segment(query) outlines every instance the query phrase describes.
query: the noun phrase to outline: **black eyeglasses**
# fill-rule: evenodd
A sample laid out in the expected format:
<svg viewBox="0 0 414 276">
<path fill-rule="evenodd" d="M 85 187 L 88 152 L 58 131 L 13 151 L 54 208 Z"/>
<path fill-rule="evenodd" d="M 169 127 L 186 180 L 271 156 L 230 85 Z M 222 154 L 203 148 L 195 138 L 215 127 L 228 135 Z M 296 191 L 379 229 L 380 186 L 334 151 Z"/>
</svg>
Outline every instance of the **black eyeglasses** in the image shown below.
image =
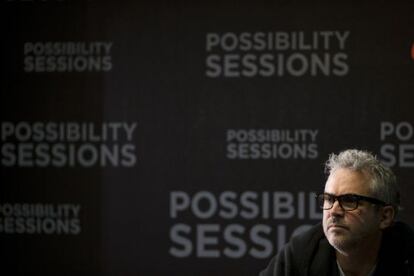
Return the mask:
<svg viewBox="0 0 414 276">
<path fill-rule="evenodd" d="M 361 200 L 374 204 L 384 206 L 388 204 L 378 199 L 370 197 L 360 195 L 352 194 L 345 194 L 337 196 L 327 193 L 321 193 L 316 196 L 319 205 L 321 209 L 326 210 L 330 210 L 333 206 L 335 201 L 337 201 L 342 209 L 346 211 L 349 211 L 357 209 Z"/>
</svg>

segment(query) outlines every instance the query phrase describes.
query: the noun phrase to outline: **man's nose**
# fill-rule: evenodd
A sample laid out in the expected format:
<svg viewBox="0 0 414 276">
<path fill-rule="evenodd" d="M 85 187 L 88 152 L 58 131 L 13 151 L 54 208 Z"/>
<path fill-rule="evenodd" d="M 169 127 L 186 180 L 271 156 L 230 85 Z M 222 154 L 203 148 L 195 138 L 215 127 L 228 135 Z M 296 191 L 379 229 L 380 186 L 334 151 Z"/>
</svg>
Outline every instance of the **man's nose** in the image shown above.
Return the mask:
<svg viewBox="0 0 414 276">
<path fill-rule="evenodd" d="M 331 214 L 339 215 L 343 215 L 345 211 L 344 210 L 339 203 L 339 202 L 337 199 L 333 204 L 332 208 L 330 210 Z"/>
</svg>

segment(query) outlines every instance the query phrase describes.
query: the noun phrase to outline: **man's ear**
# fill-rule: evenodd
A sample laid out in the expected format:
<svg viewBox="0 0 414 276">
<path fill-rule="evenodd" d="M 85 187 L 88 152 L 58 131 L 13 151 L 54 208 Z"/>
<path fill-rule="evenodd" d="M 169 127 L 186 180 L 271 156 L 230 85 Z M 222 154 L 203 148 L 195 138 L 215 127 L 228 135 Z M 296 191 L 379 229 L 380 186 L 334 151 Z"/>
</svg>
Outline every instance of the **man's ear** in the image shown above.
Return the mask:
<svg viewBox="0 0 414 276">
<path fill-rule="evenodd" d="M 395 217 L 395 211 L 393 206 L 383 206 L 381 211 L 380 229 L 384 229 L 392 225 Z"/>
</svg>

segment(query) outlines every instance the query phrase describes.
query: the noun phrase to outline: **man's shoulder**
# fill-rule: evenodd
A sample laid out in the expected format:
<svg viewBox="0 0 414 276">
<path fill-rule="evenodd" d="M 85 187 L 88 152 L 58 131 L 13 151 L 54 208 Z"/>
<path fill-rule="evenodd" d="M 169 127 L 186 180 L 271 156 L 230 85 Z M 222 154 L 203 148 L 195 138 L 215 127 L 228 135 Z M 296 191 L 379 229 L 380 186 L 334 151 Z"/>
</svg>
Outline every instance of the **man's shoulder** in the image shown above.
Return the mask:
<svg viewBox="0 0 414 276">
<path fill-rule="evenodd" d="M 410 241 L 414 242 L 414 230 L 406 223 L 400 221 L 396 221 L 394 224 L 385 230 L 385 235 L 389 236 L 389 238 L 397 240 L 401 240 L 405 242 L 410 242 Z"/>
<path fill-rule="evenodd" d="M 399 247 L 400 248 L 404 248 L 409 251 L 412 255 L 414 252 L 414 230 L 407 224 L 403 222 L 399 221 L 397 221 L 390 227 L 386 230 L 386 234 L 387 242 Z"/>
<path fill-rule="evenodd" d="M 274 275 L 308 275 L 310 270 L 313 266 L 320 267 L 324 267 L 320 270 L 327 272 L 318 275 L 331 275 L 326 270 L 326 265 L 330 255 L 330 247 L 324 235 L 321 223 L 319 223 L 298 234 L 294 235 L 290 240 L 278 253 L 275 257 L 273 257 L 268 267 L 260 274 L 261 276 Z"/>
<path fill-rule="evenodd" d="M 378 266 L 377 270 L 379 275 L 413 275 L 409 272 L 414 270 L 414 232 L 410 226 L 402 222 L 396 222 L 384 231 L 383 241 L 381 246 Z"/>
<path fill-rule="evenodd" d="M 325 237 L 323 232 L 322 225 L 323 224 L 319 223 L 302 232 L 298 234 L 293 236 L 290 241 L 292 248 L 294 248 L 298 247 L 303 250 L 305 244 L 309 249 L 309 246 L 315 245 L 320 242 L 319 241 Z"/>
<path fill-rule="evenodd" d="M 293 236 L 287 245 L 287 249 L 290 253 L 295 263 L 302 267 L 308 267 L 314 258 L 320 250 L 325 252 L 328 247 L 321 223 L 318 223 L 305 231 Z"/>
</svg>

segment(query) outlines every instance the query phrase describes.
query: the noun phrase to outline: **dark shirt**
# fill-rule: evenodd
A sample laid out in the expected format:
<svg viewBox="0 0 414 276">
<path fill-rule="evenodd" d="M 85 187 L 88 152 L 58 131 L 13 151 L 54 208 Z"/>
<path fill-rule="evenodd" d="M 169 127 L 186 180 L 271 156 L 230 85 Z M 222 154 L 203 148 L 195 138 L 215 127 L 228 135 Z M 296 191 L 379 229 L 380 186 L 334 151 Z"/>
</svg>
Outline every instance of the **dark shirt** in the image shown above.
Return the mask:
<svg viewBox="0 0 414 276">
<path fill-rule="evenodd" d="M 267 268 L 259 274 L 261 276 L 340 276 L 336 262 L 335 251 L 326 238 L 320 223 L 305 232 L 292 238 L 270 262 Z M 414 276 L 414 232 L 408 225 L 397 221 L 394 225 L 384 230 L 384 233 L 378 258 L 377 266 L 373 275 L 376 276 L 407 276 L 409 275 Z"/>
</svg>

